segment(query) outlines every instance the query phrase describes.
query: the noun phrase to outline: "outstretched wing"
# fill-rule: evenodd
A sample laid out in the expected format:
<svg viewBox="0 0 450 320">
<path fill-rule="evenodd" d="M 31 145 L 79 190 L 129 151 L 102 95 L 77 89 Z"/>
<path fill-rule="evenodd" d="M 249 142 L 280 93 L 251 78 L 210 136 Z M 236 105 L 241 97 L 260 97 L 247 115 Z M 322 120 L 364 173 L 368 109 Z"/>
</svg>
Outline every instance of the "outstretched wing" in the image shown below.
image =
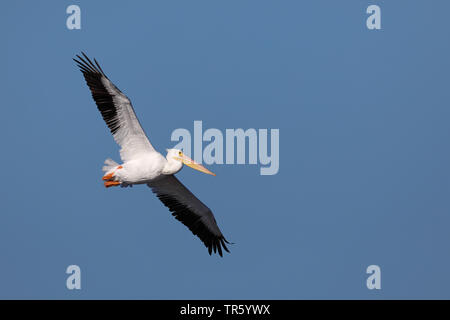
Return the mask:
<svg viewBox="0 0 450 320">
<path fill-rule="evenodd" d="M 95 64 L 82 52 L 83 57 L 77 55 L 77 59 L 73 59 L 78 65 L 84 77 L 99 110 L 104 120 L 112 133 L 115 140 L 121 147 L 120 154 L 123 161 L 127 161 L 142 153 L 154 152 L 155 150 L 148 139 L 136 116 L 130 100 L 112 83 L 105 74 L 95 59 L 94 60 Z"/>
<path fill-rule="evenodd" d="M 205 205 L 194 195 L 173 175 L 169 175 L 157 181 L 147 184 L 167 208 L 168 207 L 174 217 L 188 227 L 194 235 L 198 236 L 208 249 L 209 254 L 218 252 L 222 257 L 222 248 L 229 253 L 226 243 L 230 243 L 224 237 L 217 224 L 213 214 L 209 208 Z"/>
</svg>

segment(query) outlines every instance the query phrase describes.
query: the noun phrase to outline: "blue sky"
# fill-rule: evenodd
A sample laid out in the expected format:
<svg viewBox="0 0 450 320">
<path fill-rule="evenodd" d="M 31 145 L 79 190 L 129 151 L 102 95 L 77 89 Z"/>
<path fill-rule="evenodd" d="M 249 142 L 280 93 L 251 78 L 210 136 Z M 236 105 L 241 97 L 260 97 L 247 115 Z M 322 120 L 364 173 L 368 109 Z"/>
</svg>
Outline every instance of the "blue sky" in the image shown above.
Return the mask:
<svg viewBox="0 0 450 320">
<path fill-rule="evenodd" d="M 3 67 L 0 77 L 2 126 L 0 205 L 0 298 L 27 298 L 250 299 L 308 299 L 450 298 L 449 213 L 450 208 L 449 89 L 450 28 L 447 21 L 450 4 L 446 1 L 226 1 L 186 1 L 135 1 L 130 4 L 106 1 L 9 1 L 2 4 L 0 23 L 3 45 L 0 55 Z M 210 165 L 217 178 L 185 168 L 176 176 L 212 209 L 225 236 L 236 243 L 225 257 L 209 256 L 200 241 L 170 215 L 168 211 L 144 185 L 129 189 L 103 188 L 101 166 L 107 156 L 119 160 L 118 149 L 100 116 L 81 75 L 71 58 L 82 50 L 96 58 L 112 81 L 131 98 L 137 113 L 154 146 L 161 151 L 175 144 L 169 140 L 172 131 L 178 128 L 193 130 L 193 120 L 202 120 L 204 128 L 276 128 L 280 130 L 280 170 L 276 176 L 260 176 L 258 165 Z M 382 9 L 382 30 L 370 31 L 366 28 L 366 8 L 375 3 Z M 381 266 L 382 290 L 367 290 L 365 269 L 372 264 Z M 82 290 L 66 289 L 66 267 L 72 264 L 81 266 Z M 82 30 L 66 29 L 66 8 L 73 3 L 81 7 Z"/>
</svg>

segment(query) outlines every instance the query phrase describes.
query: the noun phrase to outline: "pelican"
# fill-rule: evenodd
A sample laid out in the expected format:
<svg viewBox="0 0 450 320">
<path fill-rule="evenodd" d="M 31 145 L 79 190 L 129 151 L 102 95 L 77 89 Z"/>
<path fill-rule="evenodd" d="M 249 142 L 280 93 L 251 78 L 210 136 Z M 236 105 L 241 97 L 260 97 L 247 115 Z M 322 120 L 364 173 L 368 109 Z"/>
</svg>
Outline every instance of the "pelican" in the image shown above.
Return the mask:
<svg viewBox="0 0 450 320">
<path fill-rule="evenodd" d="M 199 237 L 207 248 L 210 255 L 213 251 L 222 257 L 222 248 L 228 252 L 227 241 L 220 230 L 211 210 L 183 185 L 174 175 L 182 169 L 183 164 L 201 172 L 215 176 L 216 175 L 187 156 L 180 150 L 168 148 L 166 158 L 154 149 L 140 124 L 129 99 L 111 82 L 95 59 L 93 63 L 82 51 L 82 56 L 76 55 L 77 59 L 73 59 L 78 65 L 91 92 L 98 109 L 120 148 L 120 157 L 123 163 L 119 164 L 109 158 L 105 160 L 105 165 L 102 169 L 105 173 L 102 179 L 106 188 L 117 186 L 125 187 L 137 184 L 146 184 L 170 211 L 174 217 L 188 227 L 193 234 Z"/>
</svg>

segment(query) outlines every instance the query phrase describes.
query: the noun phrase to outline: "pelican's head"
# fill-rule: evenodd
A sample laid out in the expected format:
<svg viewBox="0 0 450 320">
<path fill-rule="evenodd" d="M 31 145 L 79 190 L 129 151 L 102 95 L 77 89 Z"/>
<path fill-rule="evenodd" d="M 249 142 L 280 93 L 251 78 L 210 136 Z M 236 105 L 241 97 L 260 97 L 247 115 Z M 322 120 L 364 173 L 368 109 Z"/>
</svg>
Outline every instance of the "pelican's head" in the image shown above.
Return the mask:
<svg viewBox="0 0 450 320">
<path fill-rule="evenodd" d="M 184 164 L 194 169 L 202 172 L 208 174 L 215 176 L 216 175 L 204 167 L 200 164 L 197 163 L 184 154 L 181 150 L 177 149 L 165 149 L 167 150 L 167 154 L 166 159 L 170 162 L 174 160 L 182 164 Z"/>
</svg>

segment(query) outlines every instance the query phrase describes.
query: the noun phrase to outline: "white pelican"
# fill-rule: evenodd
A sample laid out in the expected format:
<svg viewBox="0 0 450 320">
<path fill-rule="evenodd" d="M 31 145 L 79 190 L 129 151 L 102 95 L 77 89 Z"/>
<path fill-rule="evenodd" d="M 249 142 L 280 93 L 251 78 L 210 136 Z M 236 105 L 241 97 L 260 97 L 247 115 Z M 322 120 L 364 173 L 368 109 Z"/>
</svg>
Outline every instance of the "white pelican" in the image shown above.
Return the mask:
<svg viewBox="0 0 450 320">
<path fill-rule="evenodd" d="M 207 174 L 215 175 L 203 166 L 195 162 L 178 149 L 168 149 L 165 157 L 155 150 L 148 139 L 137 118 L 130 101 L 107 77 L 95 59 L 95 64 L 82 52 L 83 57 L 77 55 L 77 59 L 73 59 L 78 65 L 92 94 L 94 100 L 103 118 L 110 130 L 115 140 L 121 146 L 120 155 L 123 163 L 119 164 L 110 159 L 105 160 L 105 165 L 102 170 L 106 173 L 103 177 L 105 187 L 118 186 L 126 187 L 136 184 L 147 184 L 162 202 L 171 212 L 174 217 L 188 227 L 194 235 L 198 236 L 208 249 L 210 256 L 213 251 L 222 257 L 222 248 L 229 252 L 225 243 L 229 243 L 222 234 L 210 209 L 191 193 L 174 175 L 182 169 L 183 164 Z"/>
</svg>

